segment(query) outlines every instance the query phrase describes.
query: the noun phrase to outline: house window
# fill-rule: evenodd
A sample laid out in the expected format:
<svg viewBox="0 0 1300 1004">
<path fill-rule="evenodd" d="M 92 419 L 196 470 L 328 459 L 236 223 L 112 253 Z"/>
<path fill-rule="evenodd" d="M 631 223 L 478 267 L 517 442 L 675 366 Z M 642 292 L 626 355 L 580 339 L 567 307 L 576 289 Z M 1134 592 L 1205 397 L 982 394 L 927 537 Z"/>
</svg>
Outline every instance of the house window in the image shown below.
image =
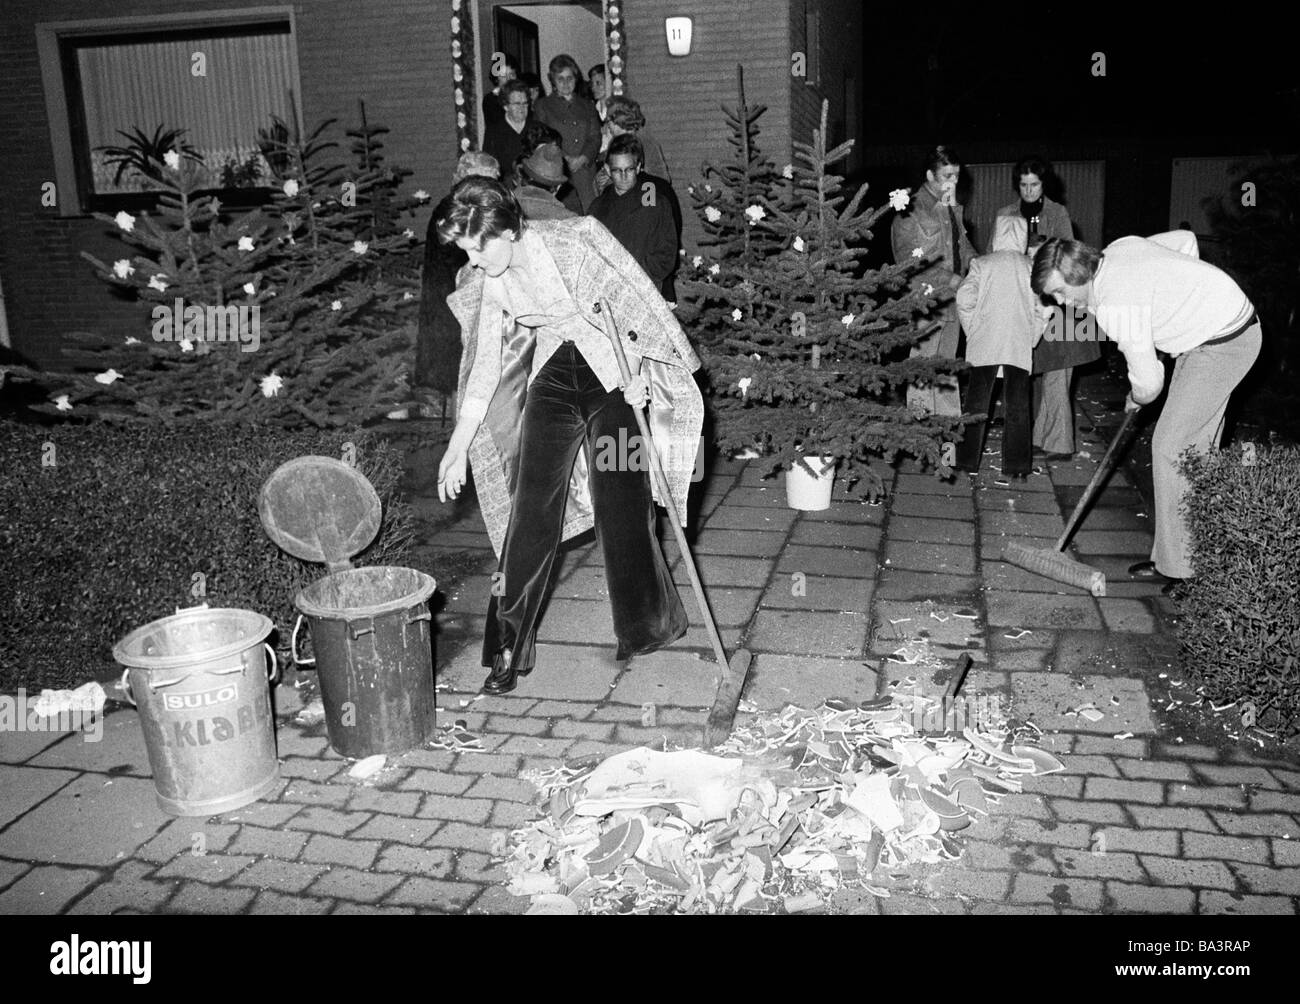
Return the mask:
<svg viewBox="0 0 1300 1004">
<path fill-rule="evenodd" d="M 42 56 L 55 55 L 58 73 L 46 72 L 47 104 L 63 113 L 51 116 L 51 130 L 60 171 L 60 189 L 67 192 L 69 181 L 83 212 L 148 207 L 157 201 L 159 158 L 173 148 L 198 163 L 198 187 L 222 193 L 223 202 L 260 202 L 276 180 L 262 148 L 278 119 L 292 127 L 296 120 L 297 68 L 290 20 L 270 19 L 249 23 L 219 18 L 213 23 L 144 26 L 130 21 L 46 26 Z"/>
</svg>

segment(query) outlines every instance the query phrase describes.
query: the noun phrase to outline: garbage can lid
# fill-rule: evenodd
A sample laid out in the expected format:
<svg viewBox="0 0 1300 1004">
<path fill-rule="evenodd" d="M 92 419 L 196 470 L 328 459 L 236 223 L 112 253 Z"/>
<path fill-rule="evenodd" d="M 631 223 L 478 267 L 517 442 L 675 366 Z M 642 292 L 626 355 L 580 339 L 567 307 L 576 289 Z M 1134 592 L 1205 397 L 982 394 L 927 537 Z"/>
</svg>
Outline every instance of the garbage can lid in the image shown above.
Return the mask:
<svg viewBox="0 0 1300 1004">
<path fill-rule="evenodd" d="M 259 500 L 259 514 L 266 532 L 285 551 L 301 559 L 325 563 L 333 572 L 350 566 L 349 558 L 364 550 L 378 535 L 383 507 L 374 488 L 360 471 L 337 459 L 321 456 L 302 456 L 284 463 L 271 474 L 262 487 Z"/>
</svg>

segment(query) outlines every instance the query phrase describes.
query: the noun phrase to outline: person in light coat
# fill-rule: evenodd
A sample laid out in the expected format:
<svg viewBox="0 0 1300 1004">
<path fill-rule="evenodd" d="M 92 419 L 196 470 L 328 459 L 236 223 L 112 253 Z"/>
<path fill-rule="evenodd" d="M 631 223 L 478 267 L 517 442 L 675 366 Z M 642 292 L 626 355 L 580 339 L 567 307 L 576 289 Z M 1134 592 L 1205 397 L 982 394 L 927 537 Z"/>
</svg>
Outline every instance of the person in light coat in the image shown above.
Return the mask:
<svg viewBox="0 0 1300 1004">
<path fill-rule="evenodd" d="M 956 295 L 956 309 L 967 338 L 966 359 L 970 366 L 966 405 L 969 411 L 989 415 L 996 378 L 1003 377 L 1005 422 L 1002 449 L 1002 472 L 1017 481 L 1026 479 L 1032 467 L 1030 378 L 1033 362 L 1033 350 L 1043 333 L 1045 317 L 1030 284 L 1030 257 L 1021 249 L 1006 249 L 975 258 Z M 957 453 L 957 468 L 976 474 L 980 467 L 986 428 L 986 418 L 966 426 Z"/>
<path fill-rule="evenodd" d="M 455 498 L 466 483 L 468 462 L 472 460 L 478 499 L 500 567 L 488 609 L 482 661 L 492 668 L 482 690 L 490 694 L 508 693 L 534 666 L 537 633 L 559 545 L 594 526 L 603 551 L 619 661 L 668 645 L 686 632 L 689 622 L 656 537 L 648 463 L 632 409 L 651 403 L 649 422 L 678 513 L 685 519 L 688 489 L 695 476 L 704 404 L 692 374 L 701 365 L 675 317 L 648 276 L 603 225 L 593 218 L 528 222 L 504 185 L 485 179 L 467 179 L 435 210 L 439 239 L 460 246 L 471 259 L 447 302 L 461 324 L 465 349 L 460 372 L 458 420 L 439 468 L 439 499 Z M 633 378 L 624 389 L 615 354 L 604 329 L 606 307 L 624 344 Z"/>
</svg>

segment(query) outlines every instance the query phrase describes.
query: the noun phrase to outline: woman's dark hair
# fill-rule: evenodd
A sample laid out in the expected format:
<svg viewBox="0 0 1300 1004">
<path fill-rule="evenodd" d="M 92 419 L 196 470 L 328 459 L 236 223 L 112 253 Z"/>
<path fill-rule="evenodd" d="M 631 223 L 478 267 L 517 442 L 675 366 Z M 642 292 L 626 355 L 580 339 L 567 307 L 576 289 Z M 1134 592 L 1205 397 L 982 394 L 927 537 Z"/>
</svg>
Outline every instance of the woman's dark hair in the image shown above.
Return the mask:
<svg viewBox="0 0 1300 1004">
<path fill-rule="evenodd" d="M 502 89 L 500 95 L 500 100 L 503 106 L 507 104 L 512 94 L 516 93 L 520 93 L 527 97 L 528 95 L 528 86 L 522 80 L 515 78 L 507 83 Z"/>
<path fill-rule="evenodd" d="M 954 149 L 948 146 L 938 145 L 927 156 L 925 163 L 926 170 L 937 173 L 943 166 L 962 166 L 962 161 Z"/>
<path fill-rule="evenodd" d="M 517 236 L 523 231 L 525 225 L 522 212 L 515 198 L 500 181 L 478 176 L 470 176 L 458 183 L 447 197 L 440 202 L 434 213 L 434 226 L 440 244 L 450 244 L 467 237 L 474 241 L 478 250 L 489 240 L 511 231 Z"/>
<path fill-rule="evenodd" d="M 1056 238 L 1050 238 L 1038 249 L 1034 257 L 1031 273 L 1031 287 L 1034 293 L 1041 296 L 1046 282 L 1053 271 L 1059 271 L 1066 284 L 1073 286 L 1082 286 L 1093 278 L 1102 260 L 1102 253 L 1089 245 L 1078 241 Z"/>
<path fill-rule="evenodd" d="M 584 82 L 585 79 L 576 61 L 571 55 L 561 54 L 552 59 L 548 67 L 548 77 L 554 90 L 556 75 L 563 69 L 571 69 L 575 80 L 575 86 Z"/>
<path fill-rule="evenodd" d="M 539 92 L 539 97 L 545 96 L 547 92 L 540 77 L 535 73 L 530 72 L 521 75 L 519 79 L 523 81 L 529 89 L 536 88 Z"/>
<path fill-rule="evenodd" d="M 563 149 L 563 138 L 559 132 L 552 127 L 543 123 L 534 121 L 527 126 L 520 135 L 521 151 L 522 158 L 530 157 L 537 147 L 550 143 Z"/>
<path fill-rule="evenodd" d="M 1045 186 L 1051 170 L 1050 165 L 1043 157 L 1032 155 L 1023 158 L 1014 165 L 1012 176 L 1012 189 L 1018 192 L 1021 178 L 1025 175 L 1030 174 L 1036 175 Z"/>
<path fill-rule="evenodd" d="M 606 153 L 606 164 L 614 155 L 627 154 L 632 155 L 639 166 L 644 166 L 644 148 L 639 138 L 633 133 L 624 133 L 611 141 Z"/>
<path fill-rule="evenodd" d="M 638 132 L 645 127 L 646 121 L 639 103 L 625 96 L 615 96 L 607 99 L 606 108 L 607 119 L 625 131 Z"/>
</svg>

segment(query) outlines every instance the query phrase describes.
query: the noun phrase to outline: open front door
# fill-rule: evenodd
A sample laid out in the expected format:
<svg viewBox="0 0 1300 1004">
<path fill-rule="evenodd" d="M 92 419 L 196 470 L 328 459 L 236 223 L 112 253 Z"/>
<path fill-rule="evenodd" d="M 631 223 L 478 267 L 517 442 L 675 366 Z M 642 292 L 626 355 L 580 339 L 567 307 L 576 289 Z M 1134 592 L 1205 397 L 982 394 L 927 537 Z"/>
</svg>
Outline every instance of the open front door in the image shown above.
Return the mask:
<svg viewBox="0 0 1300 1004">
<path fill-rule="evenodd" d="M 521 74 L 532 73 L 541 75 L 538 27 L 536 23 L 513 12 L 498 7 L 494 9 L 495 29 L 495 50 L 513 58 L 519 67 Z"/>
</svg>

